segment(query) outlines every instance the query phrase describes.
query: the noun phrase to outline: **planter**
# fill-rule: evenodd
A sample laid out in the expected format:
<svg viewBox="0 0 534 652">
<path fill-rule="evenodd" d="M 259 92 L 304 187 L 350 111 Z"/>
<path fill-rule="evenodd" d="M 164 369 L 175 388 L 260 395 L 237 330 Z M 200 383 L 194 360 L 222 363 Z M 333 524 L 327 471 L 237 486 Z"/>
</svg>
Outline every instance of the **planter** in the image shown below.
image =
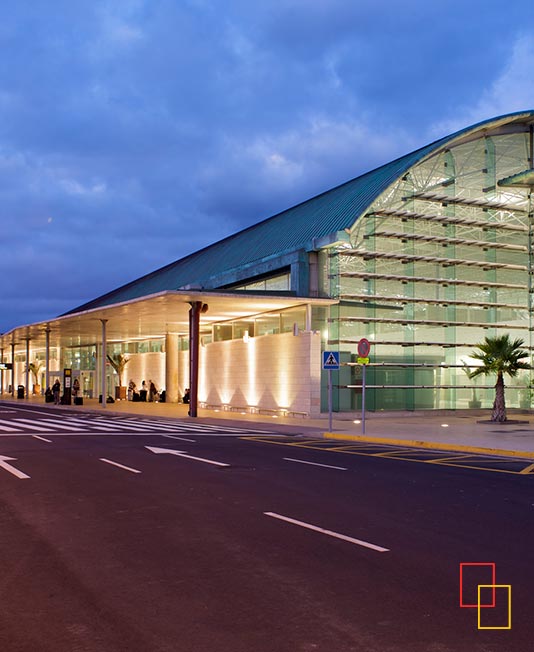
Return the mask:
<svg viewBox="0 0 534 652">
<path fill-rule="evenodd" d="M 39 395 L 41 392 L 41 386 L 38 384 L 33 384 L 33 388 L 32 391 L 33 395 Z"/>
<path fill-rule="evenodd" d="M 115 389 L 115 399 L 118 400 L 126 400 L 127 394 L 127 387 L 125 386 L 116 386 Z"/>
</svg>

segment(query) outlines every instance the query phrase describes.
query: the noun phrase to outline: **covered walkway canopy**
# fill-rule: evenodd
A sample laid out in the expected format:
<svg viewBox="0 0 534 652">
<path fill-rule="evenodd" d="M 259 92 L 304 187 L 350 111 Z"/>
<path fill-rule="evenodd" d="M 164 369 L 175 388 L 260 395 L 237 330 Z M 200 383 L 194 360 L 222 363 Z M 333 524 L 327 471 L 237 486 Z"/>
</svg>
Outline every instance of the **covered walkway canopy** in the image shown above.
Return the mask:
<svg viewBox="0 0 534 652">
<path fill-rule="evenodd" d="M 190 367 L 192 410 L 192 415 L 196 417 L 196 380 L 198 376 L 198 340 L 200 320 L 204 326 L 236 319 L 245 319 L 259 314 L 291 308 L 316 305 L 328 306 L 338 302 L 330 299 L 289 296 L 274 296 L 241 292 L 179 291 L 165 291 L 119 303 L 69 314 L 45 321 L 18 327 L 0 336 L 0 347 L 3 362 L 7 351 L 11 351 L 11 363 L 17 352 L 26 351 L 26 364 L 36 350 L 46 350 L 47 387 L 49 383 L 49 351 L 51 347 L 73 347 L 100 344 L 105 352 L 108 343 L 139 341 L 175 335 L 188 335 L 191 345 Z M 102 356 L 102 386 L 105 386 L 105 356 Z M 11 384 L 14 388 L 14 368 L 11 373 Z M 311 330 L 311 318 L 306 325 L 306 329 Z M 28 371 L 26 367 L 26 387 L 28 387 Z M 105 405 L 105 391 L 101 398 Z"/>
</svg>

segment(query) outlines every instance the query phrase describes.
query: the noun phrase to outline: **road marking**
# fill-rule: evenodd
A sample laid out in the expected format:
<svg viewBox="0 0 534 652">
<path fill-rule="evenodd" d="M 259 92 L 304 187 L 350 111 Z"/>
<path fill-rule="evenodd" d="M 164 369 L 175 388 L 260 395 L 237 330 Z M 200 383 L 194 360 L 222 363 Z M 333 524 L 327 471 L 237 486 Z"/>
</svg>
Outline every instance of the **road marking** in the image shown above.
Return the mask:
<svg viewBox="0 0 534 652">
<path fill-rule="evenodd" d="M 144 447 L 154 453 L 161 454 L 169 454 L 207 463 L 212 464 L 217 466 L 226 467 L 230 466 L 229 464 L 198 457 L 191 456 L 182 451 L 178 451 L 170 449 L 164 448 L 146 446 Z"/>
<path fill-rule="evenodd" d="M 116 427 L 111 425 L 109 426 L 102 424 L 96 422 L 96 420 L 88 419 L 77 419 L 69 417 L 64 420 L 68 423 L 77 424 L 79 428 L 81 426 L 96 428 L 99 430 L 112 430 L 112 431 L 116 430 Z"/>
<path fill-rule="evenodd" d="M 51 419 L 42 419 L 34 420 L 19 418 L 12 420 L 21 424 L 21 426 L 28 428 L 28 426 L 36 430 L 43 431 L 43 428 L 40 426 L 44 426 L 47 431 L 53 430 L 54 428 L 58 428 L 63 430 L 74 431 L 78 430 L 78 426 L 71 426 L 63 424 Z"/>
<path fill-rule="evenodd" d="M 531 473 L 534 469 L 534 463 L 525 468 L 518 473 L 523 474 L 527 474 Z"/>
<path fill-rule="evenodd" d="M 194 443 L 196 443 L 196 440 L 194 440 L 186 438 L 173 435 L 161 435 L 164 437 L 179 440 Z"/>
<path fill-rule="evenodd" d="M 142 473 L 140 470 L 134 469 L 130 467 L 125 466 L 116 462 L 109 460 L 105 458 L 99 458 L 100 460 L 101 461 L 120 468 L 131 472 L 134 473 Z"/>
<path fill-rule="evenodd" d="M 327 468 L 339 470 L 347 471 L 348 469 L 344 467 L 335 466 L 331 465 L 316 463 L 313 462 L 296 459 L 290 458 L 283 458 L 284 460 L 289 461 L 296 462 L 304 464 L 317 466 Z"/>
<path fill-rule="evenodd" d="M 4 426 L 0 426 L 0 430 L 2 431 L 9 432 L 17 432 L 17 429 L 12 427 Z M 7 420 L 6 422 L 8 422 Z"/>
<path fill-rule="evenodd" d="M 8 461 L 16 461 L 17 458 L 13 458 L 6 456 L 0 455 L 0 468 L 3 468 L 20 479 L 29 479 L 30 476 L 20 471 L 12 466 L 13 465 L 8 464 Z"/>
<path fill-rule="evenodd" d="M 454 455 L 446 457 L 432 458 L 424 461 L 427 463 L 440 463 L 446 461 L 456 460 L 460 460 L 474 457 L 471 455 Z"/>
<path fill-rule="evenodd" d="M 345 541 L 380 552 L 387 552 L 390 550 L 380 546 L 344 535 L 339 533 L 321 528 L 304 522 L 271 512 L 264 512 L 265 515 L 277 519 L 315 531 Z"/>
<path fill-rule="evenodd" d="M 44 437 L 37 435 L 32 435 L 32 437 L 48 443 L 53 443 L 52 440 L 50 440 Z"/>
</svg>

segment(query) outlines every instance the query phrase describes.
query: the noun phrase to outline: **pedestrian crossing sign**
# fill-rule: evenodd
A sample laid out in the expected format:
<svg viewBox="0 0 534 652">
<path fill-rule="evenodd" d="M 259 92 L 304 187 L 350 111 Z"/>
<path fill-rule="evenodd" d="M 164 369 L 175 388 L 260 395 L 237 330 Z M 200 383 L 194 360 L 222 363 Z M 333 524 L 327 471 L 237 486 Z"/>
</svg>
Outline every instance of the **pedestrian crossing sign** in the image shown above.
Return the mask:
<svg viewBox="0 0 534 652">
<path fill-rule="evenodd" d="M 339 370 L 340 365 L 340 361 L 339 352 L 335 351 L 323 351 L 323 370 Z"/>
</svg>

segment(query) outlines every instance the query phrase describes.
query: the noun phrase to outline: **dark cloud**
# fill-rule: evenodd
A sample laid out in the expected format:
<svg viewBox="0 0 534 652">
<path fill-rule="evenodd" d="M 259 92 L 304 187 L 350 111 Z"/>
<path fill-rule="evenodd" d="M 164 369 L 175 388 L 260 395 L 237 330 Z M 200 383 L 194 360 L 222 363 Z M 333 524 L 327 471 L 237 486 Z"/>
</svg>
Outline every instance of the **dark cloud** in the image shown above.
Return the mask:
<svg viewBox="0 0 534 652">
<path fill-rule="evenodd" d="M 534 45 L 534 30 L 524 26 L 531 4 L 519 0 L 503 8 L 480 0 L 434 3 L 417 0 L 279 0 L 263 3 L 235 0 L 223 3 L 212 0 L 36 0 L 0 7 L 0 215 L 3 251 L 0 261 L 0 331 L 58 314 L 212 242 L 467 124 L 500 112 L 534 106 L 530 66 Z"/>
</svg>

